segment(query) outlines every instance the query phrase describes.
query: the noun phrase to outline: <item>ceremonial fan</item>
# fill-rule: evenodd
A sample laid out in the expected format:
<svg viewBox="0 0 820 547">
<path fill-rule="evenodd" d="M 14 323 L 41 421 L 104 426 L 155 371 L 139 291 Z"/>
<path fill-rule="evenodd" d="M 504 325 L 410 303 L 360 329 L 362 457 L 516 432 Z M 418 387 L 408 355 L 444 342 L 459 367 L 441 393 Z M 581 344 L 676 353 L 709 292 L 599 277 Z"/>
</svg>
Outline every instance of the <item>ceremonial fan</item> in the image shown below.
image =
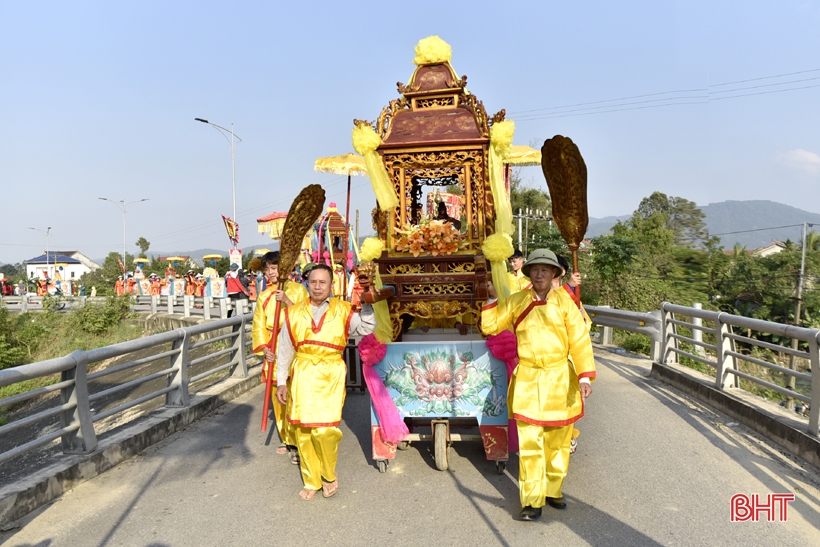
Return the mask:
<svg viewBox="0 0 820 547">
<path fill-rule="evenodd" d="M 580 244 L 583 240 L 588 224 L 587 195 L 587 169 L 577 145 L 569 138 L 558 135 L 546 140 L 541 150 L 541 164 L 552 202 L 552 212 L 553 218 L 572 255 L 572 264 L 573 272 L 578 271 L 578 263 L 577 252 Z"/>
<path fill-rule="evenodd" d="M 278 267 L 278 290 L 284 290 L 284 286 L 289 274 L 295 266 L 300 254 L 302 241 L 309 230 L 320 216 L 324 208 L 325 192 L 321 186 L 314 184 L 303 189 L 292 203 L 282 230 L 280 241 L 280 255 Z M 266 384 L 262 418 L 262 431 L 266 431 L 273 380 L 273 368 L 272 363 L 268 363 L 268 373 L 265 380 Z M 269 343 L 270 350 L 276 355 L 279 334 L 279 328 L 281 309 L 281 302 L 277 301 L 275 308 L 272 336 Z"/>
</svg>

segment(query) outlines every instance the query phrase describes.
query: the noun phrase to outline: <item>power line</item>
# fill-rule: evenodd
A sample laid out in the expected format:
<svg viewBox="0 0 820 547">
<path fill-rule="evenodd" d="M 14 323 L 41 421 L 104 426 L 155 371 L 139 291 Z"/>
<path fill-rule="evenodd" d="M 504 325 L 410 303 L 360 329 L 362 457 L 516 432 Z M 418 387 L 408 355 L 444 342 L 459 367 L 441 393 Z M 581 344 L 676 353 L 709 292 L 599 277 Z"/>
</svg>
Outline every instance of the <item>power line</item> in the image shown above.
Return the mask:
<svg viewBox="0 0 820 547">
<path fill-rule="evenodd" d="M 708 234 L 711 236 L 729 235 L 734 234 L 754 232 L 771 230 L 784 228 L 795 227 L 799 227 L 803 225 L 803 223 L 798 224 L 781 226 L 775 227 L 765 228 L 745 230 L 729 232 L 714 234 Z"/>
<path fill-rule="evenodd" d="M 820 79 L 820 75 L 819 77 L 807 78 L 806 79 L 794 80 L 786 82 L 781 82 L 770 84 L 766 84 L 755 86 L 750 86 L 720 91 L 710 91 L 709 94 L 727 93 L 735 91 L 744 90 L 754 89 L 766 87 L 770 87 L 789 84 L 816 80 Z"/>
<path fill-rule="evenodd" d="M 743 80 L 710 85 L 709 87 L 718 87 L 726 85 L 733 85 L 733 84 L 770 79 L 807 73 L 820 71 L 820 67 L 816 69 L 812 69 L 801 71 L 776 75 Z"/>
<path fill-rule="evenodd" d="M 769 94 L 791 91 L 807 89 L 820 87 L 820 84 L 815 85 L 800 87 L 786 89 L 761 92 L 746 94 L 736 95 L 724 97 L 718 97 L 710 98 L 710 100 L 720 100 L 758 95 Z"/>
</svg>

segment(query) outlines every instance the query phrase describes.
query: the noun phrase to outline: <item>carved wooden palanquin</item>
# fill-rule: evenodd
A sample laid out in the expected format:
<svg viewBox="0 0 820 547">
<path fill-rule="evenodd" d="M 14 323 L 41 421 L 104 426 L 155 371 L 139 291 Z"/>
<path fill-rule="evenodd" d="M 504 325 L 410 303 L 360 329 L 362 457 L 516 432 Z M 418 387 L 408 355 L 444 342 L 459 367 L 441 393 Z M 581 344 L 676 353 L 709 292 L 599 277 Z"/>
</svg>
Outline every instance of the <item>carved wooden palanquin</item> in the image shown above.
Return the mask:
<svg viewBox="0 0 820 547">
<path fill-rule="evenodd" d="M 408 85 L 398 84 L 398 90 L 404 96 L 390 102 L 382 111 L 374 126 L 382 141 L 378 149 L 398 197 L 399 206 L 389 211 L 374 211 L 374 227 L 387 248 L 377 263 L 383 284 L 395 287 L 397 293 L 388 302 L 396 339 L 409 323 L 402 315 L 430 319 L 454 318 L 471 312 L 480 317 L 480 308 L 487 296 L 486 283 L 489 271 L 480 249 L 484 239 L 494 233 L 495 212 L 488 171 L 489 128 L 491 123 L 482 103 L 466 90 L 466 76 L 458 78 L 448 62 L 418 65 Z M 453 255 L 434 256 L 424 252 L 418 258 L 407 252 L 397 252 L 394 247 L 399 235 L 397 231 L 415 221 L 413 207 L 420 201 L 422 185 L 444 187 L 457 184 L 462 194 L 461 214 L 464 243 Z"/>
</svg>

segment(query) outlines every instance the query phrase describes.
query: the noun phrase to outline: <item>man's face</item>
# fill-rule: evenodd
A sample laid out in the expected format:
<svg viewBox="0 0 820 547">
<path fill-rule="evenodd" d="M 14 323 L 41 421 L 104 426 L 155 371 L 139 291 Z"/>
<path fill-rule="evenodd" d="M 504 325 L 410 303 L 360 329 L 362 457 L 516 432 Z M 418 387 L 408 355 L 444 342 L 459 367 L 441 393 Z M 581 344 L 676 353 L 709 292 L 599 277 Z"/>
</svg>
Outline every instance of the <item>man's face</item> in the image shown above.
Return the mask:
<svg viewBox="0 0 820 547">
<path fill-rule="evenodd" d="M 555 273 L 555 266 L 544 264 L 534 264 L 529 268 L 530 279 L 535 290 L 540 291 L 547 290 L 550 286 Z"/>
<path fill-rule="evenodd" d="M 308 290 L 312 301 L 317 304 L 322 302 L 329 297 L 331 289 L 331 273 L 322 268 L 317 268 L 309 272 L 308 283 Z"/>
<path fill-rule="evenodd" d="M 513 272 L 518 272 L 521 268 L 523 265 L 524 261 L 523 257 L 514 257 L 516 258 L 511 258 L 509 261 Z"/>
<path fill-rule="evenodd" d="M 266 279 L 268 283 L 275 283 L 278 278 L 278 264 L 271 264 L 269 263 L 264 266 L 263 272 Z"/>
</svg>

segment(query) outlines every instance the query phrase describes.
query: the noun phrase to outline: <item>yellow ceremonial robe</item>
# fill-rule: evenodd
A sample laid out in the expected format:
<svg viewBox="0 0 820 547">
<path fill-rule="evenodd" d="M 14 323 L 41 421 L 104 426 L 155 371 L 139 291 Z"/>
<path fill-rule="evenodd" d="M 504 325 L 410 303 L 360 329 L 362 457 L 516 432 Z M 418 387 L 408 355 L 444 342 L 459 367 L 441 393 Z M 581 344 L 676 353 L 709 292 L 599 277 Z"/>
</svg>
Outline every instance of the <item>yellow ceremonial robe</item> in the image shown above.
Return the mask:
<svg viewBox="0 0 820 547">
<path fill-rule="evenodd" d="M 515 293 L 526 290 L 530 289 L 532 286 L 531 280 L 526 276 L 525 276 L 521 270 L 517 272 L 509 272 L 508 274 L 509 278 L 510 292 Z"/>
<path fill-rule="evenodd" d="M 328 308 L 318 322 L 314 323 L 310 301 L 305 300 L 288 308 L 285 314 L 285 325 L 295 352 L 290 371 L 291 387 L 288 398 L 287 419 L 292 425 L 304 428 L 334 427 L 340 424 L 346 389 L 346 365 L 342 358 L 342 353 L 346 347 L 350 322 L 354 313 L 350 303 L 337 298 L 330 298 Z"/>
<path fill-rule="evenodd" d="M 595 379 L 595 364 L 587 326 L 572 299 L 562 290 L 550 290 L 545 301 L 538 301 L 533 290 L 512 294 L 503 305 L 493 303 L 482 308 L 482 331 L 489 336 L 511 328 L 517 337 L 519 363 L 513 373 L 508 393 L 508 405 L 511 418 L 540 426 L 563 426 L 571 424 L 583 416 L 583 400 L 580 396 L 578 379 L 584 377 Z M 568 356 L 572 358 L 572 363 L 568 363 Z"/>
<path fill-rule="evenodd" d="M 268 286 L 258 297 L 252 325 L 252 340 L 253 352 L 258 355 L 263 355 L 263 348 L 269 344 L 272 335 L 276 302 L 275 297 L 276 286 Z M 284 287 L 285 295 L 295 304 L 308 299 L 308 292 L 302 284 L 286 280 Z M 280 329 L 284 323 L 284 312 L 280 316 Z M 274 368 L 274 383 L 276 377 L 275 366 Z"/>
</svg>

